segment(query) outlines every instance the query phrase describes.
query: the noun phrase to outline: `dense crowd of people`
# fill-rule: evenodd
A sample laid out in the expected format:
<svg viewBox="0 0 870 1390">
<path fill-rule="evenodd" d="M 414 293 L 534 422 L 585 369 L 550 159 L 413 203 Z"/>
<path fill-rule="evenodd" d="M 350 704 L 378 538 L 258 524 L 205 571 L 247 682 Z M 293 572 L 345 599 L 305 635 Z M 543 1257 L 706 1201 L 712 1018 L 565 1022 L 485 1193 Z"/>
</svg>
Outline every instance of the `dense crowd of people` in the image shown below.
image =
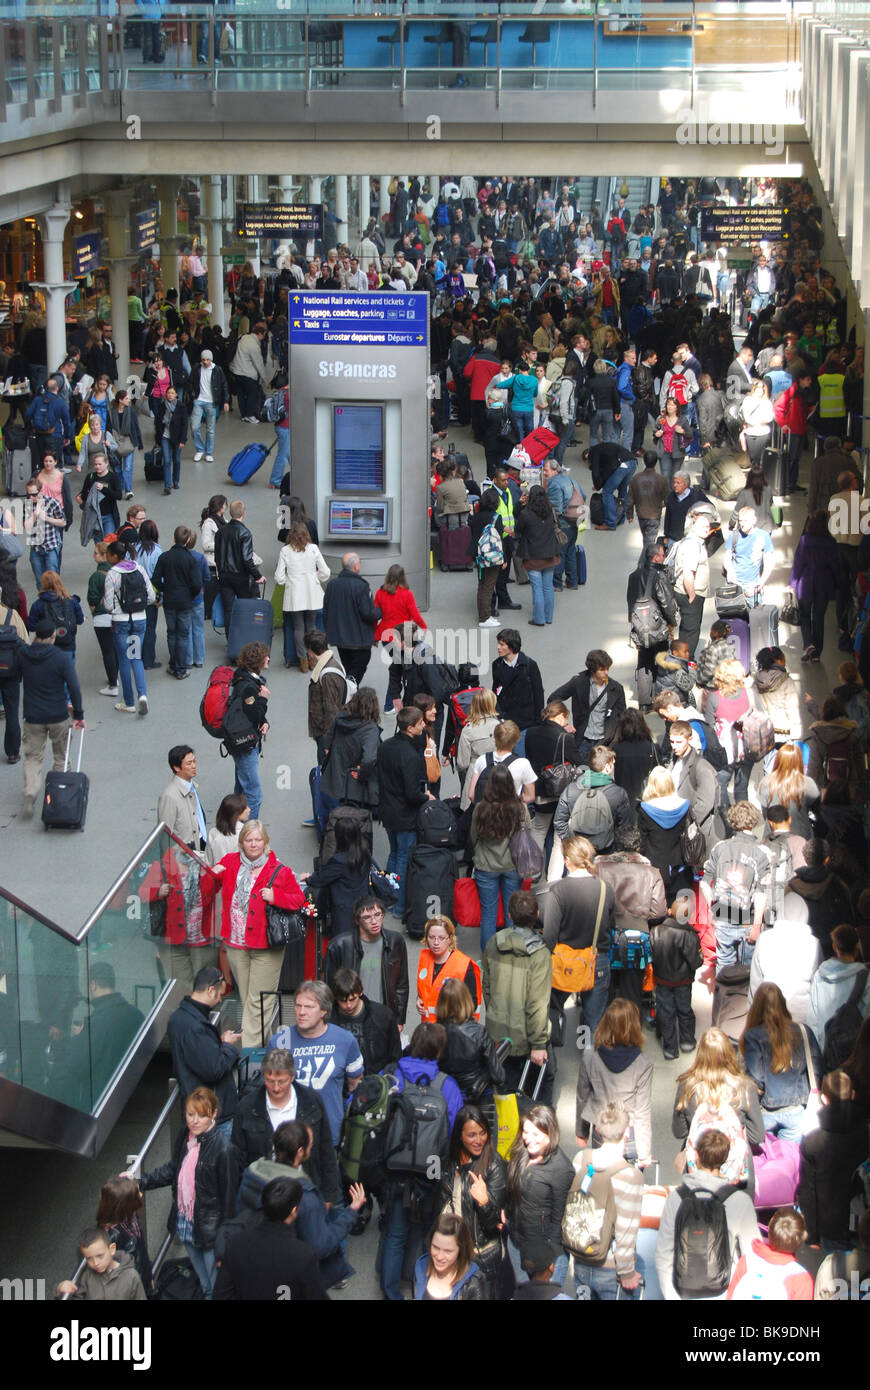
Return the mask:
<svg viewBox="0 0 870 1390">
<path fill-rule="evenodd" d="M 206 1298 L 323 1298 L 353 1277 L 346 1247 L 379 1206 L 379 1281 L 386 1299 L 483 1299 L 655 1297 L 686 1300 L 831 1298 L 854 1271 L 870 1273 L 870 1220 L 864 1199 L 870 1113 L 870 884 L 866 819 L 870 713 L 865 635 L 870 553 L 858 523 L 863 367 L 839 289 L 820 269 L 821 219 L 807 186 L 664 182 L 655 206 L 580 209 L 573 184 L 461 178 L 432 199 L 397 179 L 390 208 L 357 247 L 288 252 L 273 285 L 237 276 L 230 344 L 203 321 L 201 283 L 158 303 L 142 334 L 148 404 L 167 495 L 181 484 L 181 451 L 193 429 L 198 457 L 214 458 L 216 422 L 233 406 L 255 423 L 269 387 L 285 398 L 279 468 L 269 478 L 284 503 L 274 577 L 282 588 L 283 660 L 307 675 L 315 863 L 297 875 L 271 847 L 257 763 L 270 705 L 268 644 L 251 641 L 238 654 L 218 723 L 236 778 L 209 826 L 190 744 L 174 745 L 157 815 L 191 853 L 168 850 L 140 894 L 165 906 L 163 950 L 186 995 L 168 1028 L 186 1117 L 169 1161 L 148 1173 L 111 1179 L 79 1244 L 86 1271 L 59 1291 L 77 1298 L 134 1300 L 157 1294 L 136 1213 L 149 1188 L 172 1187 L 171 1224 Z M 117 712 L 146 716 L 160 605 L 175 678 L 204 665 L 203 623 L 219 595 L 228 626 L 235 601 L 258 594 L 269 567 L 256 553 L 244 502 L 213 495 L 197 531 L 178 525 L 167 549 L 130 485 L 142 418 L 126 391 L 113 391 L 111 325 L 105 321 L 80 361 L 74 350 L 25 410 L 33 468 L 23 509 L 26 547 L 7 508 L 0 562 L 0 678 L 8 762 L 24 757 L 23 816 L 33 816 L 47 741 L 60 764 L 69 726 L 85 720 L 75 656 L 84 607 L 60 579 L 65 534 L 81 507 L 80 538 L 95 554 L 86 598 Z M 489 676 L 442 661 L 399 563 L 373 593 L 351 551 L 331 578 L 292 476 L 286 404 L 286 295 L 290 287 L 428 290 L 433 299 L 432 362 L 444 388 L 432 407 L 432 545 L 462 529 L 476 586 L 468 604 L 498 648 Z M 572 625 L 586 563 L 577 538 L 589 523 L 606 532 L 637 521 L 639 560 L 627 573 L 627 626 L 637 657 L 634 693 L 615 680 L 604 645 L 544 673 L 527 626 Z M 741 279 L 698 233 L 703 203 L 748 198 L 791 208 L 790 246 L 759 246 Z M 672 1111 L 680 1181 L 651 1199 L 653 1073 L 682 1059 Z M 835 602 L 841 666 L 822 702 L 803 697 L 779 641 L 778 621 L 800 625 L 804 664 L 821 661 L 829 603 Z M 574 1157 L 566 1153 L 554 1108 L 567 1007 L 573 998 L 581 1021 Z M 136 1028 L 108 970 L 95 967 L 90 998 L 101 1009 L 108 1053 Z M 778 535 L 783 498 L 807 493 L 808 517 L 792 557 Z M 452 423 L 483 449 L 486 477 L 440 443 Z M 306 903 L 317 913 L 325 945 L 301 961 L 280 922 L 313 940 Z M 791 612 L 768 602 L 774 567 L 791 564 Z M 227 989 L 238 994 L 240 1032 L 209 1021 Z M 262 1001 L 294 992 L 294 1022 L 274 1028 Z M 692 984 L 713 994 L 713 1026 L 698 1036 Z M 26 549 L 39 594 L 29 607 L 15 565 Z M 385 657 L 386 691 L 365 682 L 373 653 Z M 383 873 L 373 859 L 375 820 L 390 842 Z M 456 927 L 480 926 L 478 952 L 460 950 Z M 406 938 L 421 943 L 413 994 Z M 564 466 L 589 467 L 589 495 Z"/>
</svg>

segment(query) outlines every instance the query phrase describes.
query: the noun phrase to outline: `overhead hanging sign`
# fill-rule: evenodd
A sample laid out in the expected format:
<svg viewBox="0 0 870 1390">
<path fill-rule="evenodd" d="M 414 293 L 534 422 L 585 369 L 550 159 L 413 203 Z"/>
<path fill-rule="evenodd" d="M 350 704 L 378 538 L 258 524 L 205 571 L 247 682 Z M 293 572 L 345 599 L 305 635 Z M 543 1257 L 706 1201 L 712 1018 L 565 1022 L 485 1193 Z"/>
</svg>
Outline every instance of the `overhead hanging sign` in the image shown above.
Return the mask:
<svg viewBox="0 0 870 1390">
<path fill-rule="evenodd" d="M 323 217 L 322 204 L 281 204 L 244 202 L 236 206 L 236 234 L 240 237 L 320 237 L 322 233 Z"/>
<path fill-rule="evenodd" d="M 790 213 L 788 208 L 779 206 L 765 207 L 738 206 L 725 209 L 701 209 L 701 240 L 706 241 L 717 241 L 729 245 L 749 245 L 762 241 L 774 242 L 788 240 L 790 235 Z"/>
<path fill-rule="evenodd" d="M 101 255 L 102 235 L 100 231 L 95 230 L 73 237 L 74 268 L 73 273 L 75 278 L 81 278 L 93 272 L 101 264 Z"/>
<path fill-rule="evenodd" d="M 424 347 L 428 344 L 429 297 L 426 293 L 408 292 L 361 293 L 332 291 L 301 291 L 291 293 L 289 331 L 291 344 L 366 346 L 397 346 Z M 325 363 L 328 375 L 365 375 L 365 363 Z"/>
<path fill-rule="evenodd" d="M 134 248 L 138 251 L 146 250 L 159 240 L 159 207 L 155 205 L 134 215 Z"/>
</svg>

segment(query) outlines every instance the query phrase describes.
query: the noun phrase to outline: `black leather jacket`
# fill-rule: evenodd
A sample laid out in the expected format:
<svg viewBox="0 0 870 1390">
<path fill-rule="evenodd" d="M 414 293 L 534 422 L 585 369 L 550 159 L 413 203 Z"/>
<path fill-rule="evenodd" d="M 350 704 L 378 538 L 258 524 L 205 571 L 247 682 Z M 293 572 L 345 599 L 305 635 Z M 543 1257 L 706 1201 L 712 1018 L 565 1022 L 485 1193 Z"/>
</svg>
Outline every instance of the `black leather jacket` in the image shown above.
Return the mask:
<svg viewBox="0 0 870 1390">
<path fill-rule="evenodd" d="M 241 1175 L 237 1153 L 229 1137 L 216 1127 L 200 1137 L 195 1182 L 195 1198 L 193 1214 L 194 1244 L 201 1249 L 213 1249 L 219 1226 L 233 1214 Z M 167 1222 L 167 1229 L 174 1234 L 177 1226 L 178 1210 L 178 1176 L 187 1151 L 188 1129 L 183 1127 L 173 1147 L 172 1157 L 164 1164 L 141 1177 L 138 1184 L 143 1191 L 171 1185 L 173 1199 Z"/>
<path fill-rule="evenodd" d="M 336 1155 L 322 1100 L 309 1088 L 294 1081 L 293 1086 L 297 1101 L 296 1118 L 312 1130 L 313 1140 L 311 1155 L 305 1164 L 308 1174 L 326 1202 L 333 1203 L 341 1201 L 341 1185 Z M 266 1107 L 266 1090 L 264 1084 L 243 1096 L 233 1122 L 232 1143 L 239 1152 L 244 1168 L 259 1158 L 268 1157 L 272 1152 L 273 1134 Z"/>
<path fill-rule="evenodd" d="M 442 1174 L 439 1210 L 450 1210 L 463 1217 L 470 1230 L 475 1253 L 475 1261 L 486 1274 L 499 1264 L 501 1256 L 501 1245 L 497 1244 L 502 1211 L 507 1201 L 507 1164 L 497 1151 L 493 1151 L 493 1157 L 483 1176 L 488 1192 L 488 1202 L 480 1207 L 471 1196 L 470 1181 L 473 1165 L 449 1163 Z M 455 1186 L 457 1175 L 461 1186 L 461 1197 L 458 1207 L 455 1201 Z M 491 1253 L 487 1252 L 487 1246 L 493 1247 Z M 480 1257 L 479 1251 L 484 1251 L 484 1258 Z"/>
<path fill-rule="evenodd" d="M 383 928 L 382 973 L 382 1001 L 394 1013 L 397 1023 L 404 1025 L 406 1017 L 409 995 L 409 984 L 407 952 L 403 936 L 398 932 Z M 344 968 L 359 972 L 363 954 L 359 928 L 355 924 L 352 931 L 342 933 L 332 939 L 328 948 L 326 964 L 326 979 L 330 987 L 337 969 Z"/>
<path fill-rule="evenodd" d="M 498 1090 L 504 1083 L 504 1070 L 495 1050 L 495 1046 L 486 1028 L 472 1019 L 460 1024 L 446 1024 L 447 1042 L 439 1061 L 439 1068 L 455 1079 L 461 1090 L 466 1102 L 475 1101 L 489 1085 Z"/>
<path fill-rule="evenodd" d="M 258 580 L 262 577 L 253 559 L 253 545 L 252 536 L 248 528 L 240 521 L 232 520 L 215 533 L 215 558 L 218 576 L 231 575 L 249 575 L 252 580 Z"/>
</svg>

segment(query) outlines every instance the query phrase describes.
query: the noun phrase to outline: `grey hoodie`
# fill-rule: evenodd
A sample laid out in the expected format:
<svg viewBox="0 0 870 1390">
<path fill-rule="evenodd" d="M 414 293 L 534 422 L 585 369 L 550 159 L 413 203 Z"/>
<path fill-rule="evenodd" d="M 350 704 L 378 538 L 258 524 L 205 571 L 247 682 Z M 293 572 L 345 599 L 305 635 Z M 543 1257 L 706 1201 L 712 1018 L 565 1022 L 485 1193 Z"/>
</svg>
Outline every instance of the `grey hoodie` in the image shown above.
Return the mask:
<svg viewBox="0 0 870 1390">
<path fill-rule="evenodd" d="M 870 971 L 861 963 L 845 963 L 834 958 L 823 962 L 814 975 L 811 986 L 806 1022 L 816 1039 L 821 1052 L 824 1048 L 825 1025 L 848 998 L 854 986 L 856 976 L 862 972 L 866 977 L 866 986 L 860 1002 L 860 1009 L 865 1018 L 870 1010 Z"/>
</svg>

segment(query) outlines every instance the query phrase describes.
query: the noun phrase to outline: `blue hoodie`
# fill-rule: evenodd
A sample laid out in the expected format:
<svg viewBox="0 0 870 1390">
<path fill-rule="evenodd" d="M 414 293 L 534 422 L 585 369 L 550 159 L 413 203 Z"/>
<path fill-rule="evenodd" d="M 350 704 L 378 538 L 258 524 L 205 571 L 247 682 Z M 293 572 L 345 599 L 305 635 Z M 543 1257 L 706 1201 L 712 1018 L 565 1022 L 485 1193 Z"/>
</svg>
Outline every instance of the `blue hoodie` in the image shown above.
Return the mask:
<svg viewBox="0 0 870 1390">
<path fill-rule="evenodd" d="M 665 808 L 646 801 L 640 802 L 647 815 L 663 829 L 671 829 L 679 822 L 691 805 L 687 799 L 681 799 L 677 807 L 671 808 Z"/>
<path fill-rule="evenodd" d="M 428 1255 L 422 1254 L 414 1265 L 413 1290 L 413 1297 L 415 1301 L 420 1301 L 424 1298 L 427 1280 Z M 480 1272 L 478 1265 L 472 1262 L 464 1275 L 454 1286 L 448 1301 L 453 1301 L 459 1298 L 460 1291 L 474 1276 Z"/>
<path fill-rule="evenodd" d="M 632 376 L 633 369 L 632 365 L 627 362 L 623 362 L 618 369 L 616 376 L 616 385 L 621 399 L 632 404 L 635 400 L 635 394 L 633 389 Z"/>
<path fill-rule="evenodd" d="M 384 1069 L 384 1074 L 396 1075 L 397 1091 L 402 1091 L 406 1081 L 411 1084 L 419 1084 L 421 1078 L 426 1078 L 430 1083 L 439 1071 L 437 1062 L 423 1060 L 404 1055 L 394 1067 Z M 463 1104 L 462 1094 L 455 1080 L 451 1077 L 447 1077 L 442 1092 L 447 1105 L 449 1122 L 451 1133 L 457 1115 Z"/>
</svg>

